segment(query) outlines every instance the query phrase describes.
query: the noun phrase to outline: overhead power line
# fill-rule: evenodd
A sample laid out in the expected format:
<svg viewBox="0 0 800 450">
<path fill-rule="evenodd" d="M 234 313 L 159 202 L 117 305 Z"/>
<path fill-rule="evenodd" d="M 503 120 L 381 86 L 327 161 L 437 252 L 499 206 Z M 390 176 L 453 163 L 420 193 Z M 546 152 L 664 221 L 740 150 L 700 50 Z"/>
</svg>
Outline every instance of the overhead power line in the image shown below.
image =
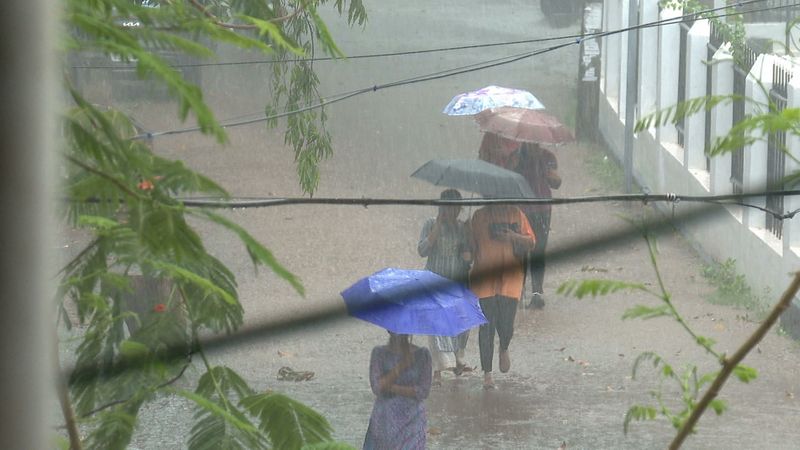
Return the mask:
<svg viewBox="0 0 800 450">
<path fill-rule="evenodd" d="M 242 328 L 231 334 L 221 335 L 203 338 L 199 344 L 206 351 L 223 351 L 243 344 L 261 341 L 271 337 L 317 329 L 321 326 L 349 317 L 343 302 L 337 297 L 329 300 L 324 307 L 316 309 L 308 309 L 301 313 L 293 314 L 290 319 L 266 320 Z M 549 264 L 556 264 L 608 250 L 628 242 L 631 237 L 641 236 L 645 233 L 656 235 L 671 233 L 674 229 L 673 223 L 696 224 L 716 212 L 708 207 L 675 214 L 673 218 L 652 217 L 635 226 L 618 228 L 586 238 L 565 242 L 563 246 L 548 252 L 547 259 Z M 80 379 L 89 382 L 98 376 L 110 376 L 134 369 L 149 362 L 148 355 L 138 353 L 124 356 L 112 366 L 100 366 L 94 363 L 74 365 L 64 369 L 63 374 L 66 378 Z M 166 343 L 166 347 L 161 354 L 165 360 L 186 361 L 187 355 L 198 351 L 197 347 L 188 348 L 183 344 Z M 492 267 L 493 271 L 507 270 L 505 264 Z"/>
<path fill-rule="evenodd" d="M 480 206 L 500 204 L 527 205 L 555 205 L 617 201 L 618 202 L 640 202 L 644 204 L 658 202 L 677 204 L 682 202 L 728 204 L 759 209 L 781 220 L 793 218 L 799 211 L 794 211 L 785 213 L 768 209 L 757 205 L 742 203 L 743 199 L 770 196 L 800 196 L 800 190 L 771 190 L 769 191 L 735 194 L 699 196 L 683 195 L 673 193 L 659 194 L 648 193 L 552 198 L 461 199 L 455 200 L 395 198 L 285 198 L 238 198 L 230 199 L 208 198 L 182 198 L 176 199 L 186 206 L 225 209 L 244 209 L 296 205 L 316 205 L 369 206 L 399 205 L 414 206 Z"/>
<path fill-rule="evenodd" d="M 257 118 L 225 123 L 221 125 L 225 129 L 273 120 L 308 111 L 321 108 L 356 96 L 385 89 L 429 81 L 497 67 L 574 45 L 578 45 L 587 40 L 600 38 L 635 30 L 677 24 L 687 19 L 706 18 L 718 18 L 800 6 L 800 3 L 787 4 L 739 12 L 710 15 L 708 13 L 753 3 L 763 2 L 767 0 L 753 0 L 733 5 L 709 9 L 684 15 L 604 32 L 589 34 L 573 40 L 541 49 L 482 62 L 437 72 L 355 90 L 330 96 L 318 103 L 293 110 L 271 115 L 264 115 Z M 157 137 L 201 131 L 199 126 L 165 131 L 144 133 L 133 137 L 133 139 L 151 139 Z"/>
<path fill-rule="evenodd" d="M 585 38 L 602 32 L 587 34 L 574 34 L 509 41 L 463 45 L 424 49 L 354 55 L 342 57 L 328 57 L 298 58 L 283 60 L 267 59 L 244 61 L 229 61 L 198 63 L 171 64 L 171 67 L 178 68 L 210 67 L 229 66 L 257 65 L 281 63 L 304 62 L 312 63 L 317 62 L 367 59 L 417 55 L 444 52 L 479 49 L 537 43 L 568 39 Z M 73 69 L 108 69 L 135 68 L 136 64 L 101 65 L 76 65 L 70 67 Z M 723 9 L 745 6 L 751 4 L 763 2 L 768 0 L 750 0 L 731 5 L 705 10 L 711 12 Z"/>
</svg>

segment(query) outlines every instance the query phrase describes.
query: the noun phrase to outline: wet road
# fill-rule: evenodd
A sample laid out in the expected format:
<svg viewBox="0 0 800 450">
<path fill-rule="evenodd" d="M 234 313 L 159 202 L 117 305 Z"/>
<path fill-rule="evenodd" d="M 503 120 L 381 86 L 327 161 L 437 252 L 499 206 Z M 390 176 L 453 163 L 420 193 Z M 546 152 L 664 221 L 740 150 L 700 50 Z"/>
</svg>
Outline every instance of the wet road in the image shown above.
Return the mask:
<svg viewBox="0 0 800 450">
<path fill-rule="evenodd" d="M 650 370 L 631 380 L 632 361 L 643 350 L 655 350 L 679 367 L 692 361 L 711 371 L 715 365 L 669 320 L 621 321 L 624 309 L 652 299 L 619 293 L 600 300 L 577 300 L 555 296 L 555 288 L 567 279 L 589 277 L 618 278 L 656 283 L 643 242 L 634 236 L 626 245 L 549 267 L 546 283 L 548 306 L 541 312 L 520 311 L 511 348 L 512 372 L 497 375 L 498 390 L 484 392 L 478 375 L 447 377 L 428 399 L 430 449 L 544 448 L 631 449 L 664 447 L 673 434 L 667 421 L 634 425 L 626 437 L 622 431 L 623 417 L 630 404 L 651 402 L 648 392 L 659 384 Z M 573 115 L 577 49 L 571 48 L 499 68 L 367 94 L 329 107 L 335 156 L 323 165 L 319 196 L 384 196 L 435 197 L 439 191 L 407 176 L 431 158 L 476 157 L 480 134 L 471 119 L 444 116 L 439 112 L 454 94 L 492 84 L 530 89 L 567 124 Z M 388 266 L 419 268 L 424 263 L 415 253 L 420 226 L 433 209 L 405 207 L 328 207 L 316 206 L 234 211 L 227 215 L 246 227 L 303 281 L 308 294 L 303 299 L 271 273 L 254 273 L 244 250 L 231 236 L 205 225 L 199 225 L 210 249 L 236 272 L 249 325 L 288 320 L 313 310 L 342 304 L 338 292 L 362 276 Z M 265 340 L 257 340 L 210 355 L 216 363 L 232 366 L 256 388 L 280 390 L 312 405 L 328 417 L 339 439 L 360 447 L 373 403 L 366 376 L 371 348 L 386 341 L 386 332 L 346 317 Z M 331 30 L 343 50 L 350 55 L 516 40 L 576 32 L 576 26 L 553 30 L 540 15 L 537 1 L 486 2 L 413 0 L 388 4 L 368 2 L 370 20 L 365 30 L 347 30 L 331 22 Z M 795 448 L 800 439 L 800 403 L 800 352 L 797 345 L 772 332 L 758 352 L 745 362 L 762 370 L 760 379 L 748 386 L 731 380 L 725 390 L 731 409 L 720 419 L 708 415 L 685 448 Z M 157 152 L 181 159 L 224 185 L 234 196 L 299 196 L 293 158 L 280 133 L 257 125 L 229 131 L 231 143 L 224 149 L 199 136 L 175 136 L 156 141 Z M 719 341 L 720 350 L 731 351 L 756 327 L 740 311 L 709 305 L 702 297 L 713 289 L 700 277 L 702 262 L 679 236 L 662 235 L 659 246 L 664 279 L 693 327 Z M 548 44 L 532 45 L 317 64 L 325 96 L 525 51 Z M 221 119 L 262 110 L 266 96 L 265 67 L 208 69 L 202 78 L 207 95 Z M 556 208 L 550 242 L 552 250 L 626 225 L 623 217 L 641 214 L 641 207 L 587 204 Z M 181 448 L 191 425 L 186 403 L 164 398 L 144 410 L 134 448 Z M 564 184 L 559 196 L 598 194 L 609 189 L 590 176 L 589 148 L 569 145 L 558 150 Z M 150 131 L 176 127 L 173 105 L 126 105 Z M 316 372 L 313 381 L 294 383 L 275 380 L 281 366 Z M 477 333 L 472 332 L 466 360 L 477 366 Z"/>
</svg>

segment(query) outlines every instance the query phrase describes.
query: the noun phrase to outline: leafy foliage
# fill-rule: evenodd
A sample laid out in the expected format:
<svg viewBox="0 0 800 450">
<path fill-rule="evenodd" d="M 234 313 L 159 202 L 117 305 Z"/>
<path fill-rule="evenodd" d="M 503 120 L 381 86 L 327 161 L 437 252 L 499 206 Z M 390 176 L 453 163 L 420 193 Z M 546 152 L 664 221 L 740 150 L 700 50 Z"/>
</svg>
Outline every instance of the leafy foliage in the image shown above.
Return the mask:
<svg viewBox="0 0 800 450">
<path fill-rule="evenodd" d="M 243 399 L 241 404 L 251 414 L 259 418 L 262 431 L 267 433 L 273 447 L 283 449 L 297 449 L 329 442 L 332 430 L 326 419 L 310 408 L 282 394 L 271 392 L 266 392 Z"/>
<path fill-rule="evenodd" d="M 768 302 L 765 296 L 757 295 L 748 284 L 743 274 L 739 273 L 736 267 L 736 261 L 733 259 L 729 259 L 720 263 L 712 263 L 704 266 L 702 273 L 705 278 L 715 286 L 716 290 L 709 296 L 708 300 L 713 303 L 731 305 L 759 313 L 763 313 L 768 308 Z"/>
<path fill-rule="evenodd" d="M 632 421 L 654 420 L 663 415 L 678 431 L 686 424 L 698 404 L 701 390 L 718 376 L 719 371 L 699 375 L 697 365 L 689 364 L 681 372 L 655 352 L 646 351 L 637 356 L 632 367 L 632 379 L 636 379 L 640 372 L 640 367 L 645 363 L 651 363 L 660 381 L 658 387 L 650 391 L 650 395 L 655 401 L 655 405 L 634 405 L 629 408 L 623 422 L 623 430 L 626 435 Z M 577 297 L 607 295 L 622 291 L 638 291 L 647 293 L 659 299 L 661 303 L 656 306 L 636 305 L 627 309 L 623 314 L 622 319 L 651 319 L 661 317 L 668 317 L 678 322 L 696 343 L 717 359 L 718 363 L 725 364 L 725 358 L 714 350 L 714 340 L 696 333 L 688 325 L 675 307 L 660 275 L 656 257 L 658 249 L 653 238 L 647 231 L 643 230 L 652 265 L 656 273 L 660 292 L 651 291 L 642 284 L 613 280 L 570 280 L 562 284 L 558 289 L 558 293 Z M 671 407 L 664 401 L 664 382 L 677 386 L 682 406 L 678 411 Z M 758 376 L 754 369 L 739 365 L 733 371 L 739 380 L 746 383 Z M 720 399 L 715 399 L 708 405 L 718 414 L 722 414 L 727 408 L 727 403 Z"/>
<path fill-rule="evenodd" d="M 598 297 L 596 296 L 606 295 L 620 291 L 637 291 L 649 292 L 643 284 L 637 283 L 632 283 L 614 280 L 596 279 L 589 279 L 585 280 L 569 280 L 558 287 L 557 293 L 564 295 L 573 295 L 577 298 L 581 299 L 586 296 Z"/>
<path fill-rule="evenodd" d="M 83 445 L 90 448 L 125 448 L 135 431 L 139 409 L 158 393 L 183 396 L 196 404 L 195 423 L 188 441 L 189 448 L 298 448 L 307 444 L 325 448 L 343 448 L 332 441 L 330 424 L 310 408 L 279 394 L 257 394 L 230 368 L 210 366 L 198 337 L 202 333 L 233 333 L 244 321 L 235 275 L 223 263 L 209 253 L 190 219 L 214 223 L 243 243 L 254 266 L 265 266 L 303 295 L 303 283 L 245 229 L 222 215 L 184 206 L 176 197 L 199 195 L 227 198 L 227 192 L 212 180 L 186 167 L 182 162 L 159 157 L 141 140 L 132 120 L 118 110 L 93 105 L 66 79 L 64 84 L 73 104 L 63 115 L 63 217 L 66 225 L 83 230 L 92 237 L 86 247 L 61 270 L 57 305 L 69 326 L 73 315 L 81 326 L 75 358 L 77 367 L 69 378 L 71 400 L 87 435 Z M 206 43 L 223 42 L 275 56 L 280 62 L 274 65 L 275 104 L 293 110 L 319 99 L 313 67 L 314 43 L 329 55 L 342 56 L 317 9 L 328 1 L 299 2 L 242 0 L 191 0 L 176 2 L 145 2 L 134 0 L 64 0 L 65 51 L 108 55 L 135 64 L 139 76 L 163 84 L 177 102 L 180 119 L 196 119 L 201 132 L 223 143 L 228 138 L 199 90 L 159 55 L 163 49 L 207 58 L 215 54 Z M 309 194 L 317 187 L 319 158 L 330 155 L 330 138 L 324 130 L 325 112 L 308 112 L 289 120 L 286 137 L 296 152 L 301 183 Z M 194 391 L 169 387 L 182 375 L 198 353 L 206 367 Z M 332 6 L 352 24 L 363 24 L 367 18 L 360 0 L 335 0 Z M 143 288 L 152 289 L 150 304 L 137 297 Z"/>
</svg>

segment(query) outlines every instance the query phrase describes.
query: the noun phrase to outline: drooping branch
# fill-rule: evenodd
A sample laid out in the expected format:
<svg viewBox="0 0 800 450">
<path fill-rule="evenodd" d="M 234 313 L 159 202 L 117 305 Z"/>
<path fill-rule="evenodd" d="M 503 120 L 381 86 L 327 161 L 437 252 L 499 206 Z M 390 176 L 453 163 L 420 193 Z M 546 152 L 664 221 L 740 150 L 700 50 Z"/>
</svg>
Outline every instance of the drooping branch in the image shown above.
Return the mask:
<svg viewBox="0 0 800 450">
<path fill-rule="evenodd" d="M 68 161 L 89 172 L 106 179 L 116 186 L 121 190 L 127 194 L 133 197 L 142 199 L 142 196 L 133 191 L 125 185 L 120 181 L 108 174 L 90 166 L 71 156 L 67 155 L 65 157 Z"/>
<path fill-rule="evenodd" d="M 724 358 L 722 368 L 703 397 L 693 410 L 691 415 L 679 430 L 669 447 L 670 450 L 677 450 L 691 432 L 701 416 L 710 404 L 717 396 L 730 375 L 747 354 L 759 343 L 781 315 L 788 307 L 800 288 L 800 272 L 796 272 L 791 283 L 778 302 L 773 308 L 770 314 L 739 349 L 729 358 Z"/>
<path fill-rule="evenodd" d="M 179 373 L 172 378 L 160 384 L 153 389 L 155 391 L 161 389 L 170 385 L 181 379 L 187 369 L 191 364 L 191 355 L 189 355 L 189 362 L 183 365 Z M 126 399 L 113 401 L 103 405 L 95 408 L 82 415 L 81 418 L 86 418 L 96 413 L 117 405 L 125 403 L 131 400 L 134 397 L 131 397 Z"/>
<path fill-rule="evenodd" d="M 70 450 L 82 450 L 82 445 L 75 415 L 69 395 L 67 384 L 65 376 L 60 373 L 56 377 L 56 390 L 64 419 L 70 444 Z M 60 362 L 58 356 L 58 351 L 53 351 L 56 367 L 60 367 Z"/>
<path fill-rule="evenodd" d="M 216 25 L 220 27 L 234 29 L 243 29 L 247 30 L 258 29 L 259 27 L 255 25 L 245 24 L 236 24 L 222 21 L 197 0 L 188 0 L 191 5 L 202 13 Z M 297 9 L 290 13 L 285 15 L 268 19 L 267 22 L 276 23 L 288 21 L 301 13 L 305 10 L 305 5 L 301 4 Z"/>
</svg>

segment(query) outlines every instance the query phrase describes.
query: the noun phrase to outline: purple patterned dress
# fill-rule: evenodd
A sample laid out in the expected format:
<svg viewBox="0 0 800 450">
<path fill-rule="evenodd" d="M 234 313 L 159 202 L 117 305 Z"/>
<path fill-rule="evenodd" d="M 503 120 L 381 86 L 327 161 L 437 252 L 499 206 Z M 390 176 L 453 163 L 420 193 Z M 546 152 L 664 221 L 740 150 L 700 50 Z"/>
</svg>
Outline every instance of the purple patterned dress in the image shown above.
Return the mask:
<svg viewBox="0 0 800 450">
<path fill-rule="evenodd" d="M 401 362 L 401 355 L 392 351 L 386 346 L 377 346 L 372 351 L 370 363 L 370 384 L 376 397 L 363 449 L 368 450 L 413 450 L 426 448 L 427 417 L 424 402 L 430 393 L 432 368 L 430 351 L 426 348 L 412 346 L 414 364 L 401 373 L 394 384 L 414 387 L 416 394 L 414 398 L 384 393 L 379 391 L 379 379 Z"/>
</svg>

